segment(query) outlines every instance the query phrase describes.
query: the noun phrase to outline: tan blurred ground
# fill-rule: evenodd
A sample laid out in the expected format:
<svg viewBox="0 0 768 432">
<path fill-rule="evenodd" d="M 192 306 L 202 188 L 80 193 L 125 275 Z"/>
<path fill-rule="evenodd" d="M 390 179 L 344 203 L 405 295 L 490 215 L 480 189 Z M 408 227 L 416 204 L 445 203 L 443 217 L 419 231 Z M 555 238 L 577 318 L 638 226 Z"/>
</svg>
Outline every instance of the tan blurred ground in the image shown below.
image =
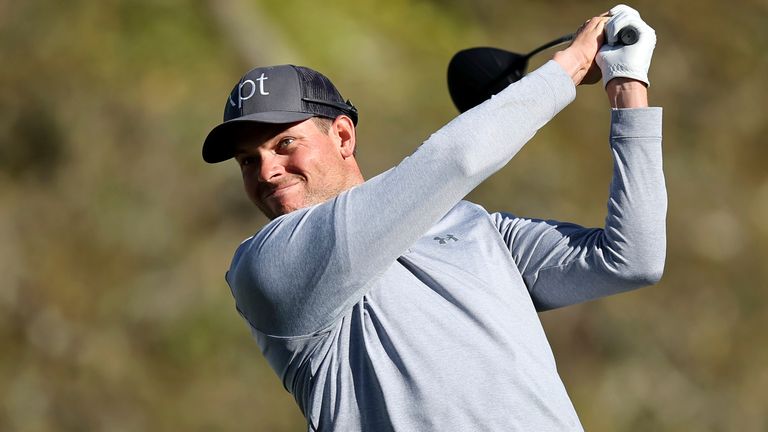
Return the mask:
<svg viewBox="0 0 768 432">
<path fill-rule="evenodd" d="M 359 158 L 368 177 L 394 165 L 455 114 L 443 79 L 449 57 L 459 49 L 486 44 L 523 52 L 575 28 L 588 17 L 613 6 L 606 2 L 408 1 L 339 0 L 322 2 L 280 1 L 0 1 L 0 431 L 302 431 L 303 417 L 264 361 L 236 313 L 223 275 L 236 244 L 266 222 L 242 195 L 237 169 L 231 162 L 209 167 L 200 160 L 201 140 L 221 116 L 226 95 L 242 73 L 254 65 L 297 63 L 323 70 L 361 110 Z M 695 2 L 632 2 L 657 31 L 658 43 L 650 74 L 652 104 L 665 107 L 665 163 L 670 201 L 668 261 L 663 281 L 656 287 L 543 314 L 561 373 L 587 431 L 768 431 L 768 186 L 766 135 L 768 131 L 768 3 L 764 0 L 733 2 L 703 0 Z M 601 226 L 610 175 L 607 100 L 598 87 L 580 88 L 578 99 L 539 134 L 512 163 L 469 196 L 490 209 Z"/>
</svg>

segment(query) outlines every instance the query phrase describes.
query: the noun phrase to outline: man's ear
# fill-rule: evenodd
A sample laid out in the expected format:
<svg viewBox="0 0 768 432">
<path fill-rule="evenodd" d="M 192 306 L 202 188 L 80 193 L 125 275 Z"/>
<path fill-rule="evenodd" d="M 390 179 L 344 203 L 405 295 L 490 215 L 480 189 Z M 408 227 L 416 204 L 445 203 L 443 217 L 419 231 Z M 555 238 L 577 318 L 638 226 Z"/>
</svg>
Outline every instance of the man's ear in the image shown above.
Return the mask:
<svg viewBox="0 0 768 432">
<path fill-rule="evenodd" d="M 343 158 L 346 159 L 354 156 L 356 143 L 355 128 L 354 124 L 350 118 L 346 115 L 343 115 L 336 117 L 331 126 L 331 134 L 338 139 L 340 153 Z"/>
</svg>

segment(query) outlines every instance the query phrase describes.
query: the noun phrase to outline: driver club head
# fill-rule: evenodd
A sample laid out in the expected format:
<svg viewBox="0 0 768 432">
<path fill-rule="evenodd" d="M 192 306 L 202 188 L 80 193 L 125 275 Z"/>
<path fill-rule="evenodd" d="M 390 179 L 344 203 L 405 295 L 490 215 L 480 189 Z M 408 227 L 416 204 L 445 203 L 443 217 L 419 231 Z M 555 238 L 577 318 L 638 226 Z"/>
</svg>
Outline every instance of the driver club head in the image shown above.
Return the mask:
<svg viewBox="0 0 768 432">
<path fill-rule="evenodd" d="M 460 112 L 464 112 L 485 101 L 525 75 L 529 56 L 513 53 L 502 49 L 489 47 L 479 47 L 462 50 L 455 54 L 448 65 L 447 77 L 449 92 L 452 100 Z"/>
</svg>

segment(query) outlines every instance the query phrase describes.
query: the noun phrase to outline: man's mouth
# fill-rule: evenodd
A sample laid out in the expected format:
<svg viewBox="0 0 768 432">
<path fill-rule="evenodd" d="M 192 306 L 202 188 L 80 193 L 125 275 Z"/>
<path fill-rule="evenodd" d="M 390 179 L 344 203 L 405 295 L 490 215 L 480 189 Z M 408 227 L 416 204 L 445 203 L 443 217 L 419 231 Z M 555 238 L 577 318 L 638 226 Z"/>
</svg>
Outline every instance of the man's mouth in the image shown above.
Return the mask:
<svg viewBox="0 0 768 432">
<path fill-rule="evenodd" d="M 273 197 L 282 195 L 288 189 L 298 184 L 300 182 L 292 182 L 279 185 L 275 187 L 269 189 L 263 194 L 263 198 L 265 199 Z"/>
</svg>

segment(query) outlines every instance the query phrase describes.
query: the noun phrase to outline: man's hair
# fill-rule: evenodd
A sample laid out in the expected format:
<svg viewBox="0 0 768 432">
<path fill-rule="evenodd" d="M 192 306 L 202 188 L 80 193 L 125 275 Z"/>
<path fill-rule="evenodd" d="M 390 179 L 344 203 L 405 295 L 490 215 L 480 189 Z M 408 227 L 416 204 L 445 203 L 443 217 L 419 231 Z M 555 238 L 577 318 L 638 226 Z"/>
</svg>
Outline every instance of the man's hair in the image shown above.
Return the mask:
<svg viewBox="0 0 768 432">
<path fill-rule="evenodd" d="M 329 132 L 332 124 L 334 120 L 330 118 L 316 116 L 311 118 L 314 123 L 319 130 L 323 133 L 327 135 Z"/>
</svg>

